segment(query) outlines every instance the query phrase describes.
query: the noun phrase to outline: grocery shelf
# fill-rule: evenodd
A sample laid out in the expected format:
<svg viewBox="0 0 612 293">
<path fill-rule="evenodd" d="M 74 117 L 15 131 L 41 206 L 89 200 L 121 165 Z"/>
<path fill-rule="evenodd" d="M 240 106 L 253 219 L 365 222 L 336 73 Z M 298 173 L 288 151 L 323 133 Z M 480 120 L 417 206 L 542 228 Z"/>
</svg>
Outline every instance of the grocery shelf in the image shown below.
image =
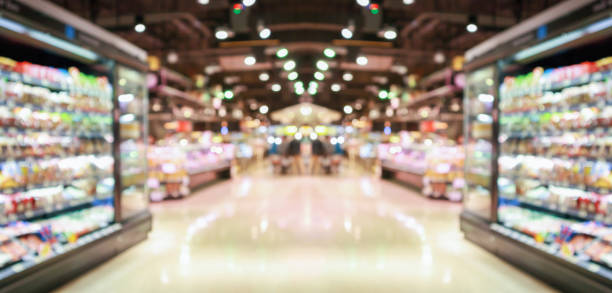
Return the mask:
<svg viewBox="0 0 612 293">
<path fill-rule="evenodd" d="M 505 196 L 500 196 L 500 203 L 506 203 L 509 205 L 517 205 L 522 207 L 555 215 L 561 217 L 574 219 L 584 221 L 596 221 L 608 225 L 612 224 L 612 214 L 605 217 L 601 214 L 595 214 L 584 211 L 578 211 L 573 209 L 563 208 L 558 205 L 545 203 L 545 200 L 527 198 L 523 199 L 517 198 L 518 197 L 512 198 Z"/>
<path fill-rule="evenodd" d="M 18 221 L 28 221 L 46 217 L 51 217 L 59 214 L 82 209 L 90 206 L 107 202 L 113 198 L 111 197 L 100 197 L 96 196 L 87 198 L 70 200 L 41 208 L 33 210 L 26 211 L 22 213 L 5 215 L 0 215 L 0 225 L 5 225 L 11 222 Z"/>
</svg>

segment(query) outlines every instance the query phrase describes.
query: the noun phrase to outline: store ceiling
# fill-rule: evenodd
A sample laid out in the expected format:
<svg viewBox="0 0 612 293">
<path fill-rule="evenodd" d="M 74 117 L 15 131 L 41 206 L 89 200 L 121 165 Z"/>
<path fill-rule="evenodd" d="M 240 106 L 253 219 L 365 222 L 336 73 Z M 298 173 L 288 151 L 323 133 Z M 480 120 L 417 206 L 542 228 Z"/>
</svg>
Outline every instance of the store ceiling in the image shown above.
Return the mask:
<svg viewBox="0 0 612 293">
<path fill-rule="evenodd" d="M 469 48 L 514 24 L 560 1 L 556 0 L 423 0 L 396 0 L 370 1 L 379 4 L 380 12 L 376 14 L 358 4 L 356 0 L 257 0 L 239 14 L 232 13 L 233 4 L 242 2 L 229 0 L 177 0 L 173 1 L 141 0 L 124 1 L 116 0 L 53 0 L 58 4 L 100 25 L 148 51 L 150 55 L 158 56 L 164 65 L 189 76 L 202 73 L 208 77 L 208 85 L 221 84 L 226 88 L 242 86 L 235 100 L 256 100 L 269 105 L 274 110 L 298 103 L 300 99 L 282 67 L 284 61 L 276 58 L 276 48 L 283 47 L 290 51 L 287 59 L 296 60 L 299 79 L 306 84 L 314 79 L 317 60 L 327 60 L 329 68 L 311 101 L 340 111 L 345 104 L 358 100 L 376 100 L 376 88 L 388 88 L 392 85 L 404 86 L 407 74 L 422 76 L 449 65 L 454 56 L 462 55 Z M 223 41 L 215 39 L 215 31 L 223 27 L 228 28 L 236 34 Z M 147 29 L 141 33 L 134 31 L 135 19 L 143 17 Z M 397 38 L 389 41 L 380 35 L 388 27 L 397 31 Z M 347 40 L 341 36 L 341 29 L 354 26 L 352 39 Z M 324 57 L 323 50 L 329 47 L 336 48 L 337 57 L 331 59 Z M 467 31 L 466 26 L 475 17 L 479 28 L 474 34 Z M 271 30 L 271 37 L 261 40 L 258 28 L 265 27 Z M 369 58 L 366 66 L 356 65 L 356 58 L 362 55 Z M 245 57 L 253 55 L 257 61 L 252 67 L 244 63 Z M 270 89 L 273 83 L 281 83 L 283 90 L 275 92 Z M 259 77 L 263 71 L 270 75 L 269 81 L 262 82 Z M 346 72 L 351 72 L 354 78 L 348 82 L 341 77 Z M 333 83 L 341 84 L 342 90 L 335 92 L 330 89 Z M 434 60 L 435 53 L 443 53 L 444 60 Z M 176 53 L 176 62 L 169 62 L 168 56 Z"/>
</svg>

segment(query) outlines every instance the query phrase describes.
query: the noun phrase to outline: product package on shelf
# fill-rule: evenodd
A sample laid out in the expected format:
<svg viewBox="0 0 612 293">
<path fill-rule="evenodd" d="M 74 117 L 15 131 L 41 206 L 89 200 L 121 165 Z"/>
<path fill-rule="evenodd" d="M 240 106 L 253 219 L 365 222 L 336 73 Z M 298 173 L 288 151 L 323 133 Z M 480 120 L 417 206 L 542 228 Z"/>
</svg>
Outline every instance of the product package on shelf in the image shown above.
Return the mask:
<svg viewBox="0 0 612 293">
<path fill-rule="evenodd" d="M 506 77 L 500 89 L 500 136 L 501 148 L 498 185 L 500 198 L 499 219 L 503 225 L 533 237 L 535 242 L 547 246 L 550 252 L 612 277 L 612 134 L 609 130 L 612 122 L 612 58 L 605 58 L 594 62 L 588 62 L 552 69 L 535 68 L 531 73 L 514 77 Z"/>
<path fill-rule="evenodd" d="M 168 196 L 177 197 L 189 195 L 191 189 L 202 174 L 218 172 L 229 167 L 234 155 L 234 149 L 232 144 L 224 144 L 220 136 L 215 136 L 210 132 L 195 132 L 187 134 L 177 134 L 160 141 L 154 146 L 149 148 L 149 186 L 152 190 L 151 196 L 152 200 L 162 200 Z"/>
<path fill-rule="evenodd" d="M 83 74 L 77 68 L 59 69 L 0 57 L 0 267 L 0 279 L 74 247 L 88 235 L 110 225 L 114 220 L 113 195 L 114 185 L 113 172 L 114 160 L 112 154 L 112 89 L 106 77 L 99 77 Z"/>
</svg>

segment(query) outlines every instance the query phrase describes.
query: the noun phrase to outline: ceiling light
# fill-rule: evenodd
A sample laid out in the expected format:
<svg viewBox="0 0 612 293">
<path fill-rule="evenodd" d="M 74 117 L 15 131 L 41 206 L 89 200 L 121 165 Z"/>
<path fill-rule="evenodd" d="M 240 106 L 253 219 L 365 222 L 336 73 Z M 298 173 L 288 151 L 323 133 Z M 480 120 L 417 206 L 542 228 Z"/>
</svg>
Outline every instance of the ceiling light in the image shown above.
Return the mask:
<svg viewBox="0 0 612 293">
<path fill-rule="evenodd" d="M 326 48 L 323 52 L 324 55 L 329 58 L 334 58 L 336 56 L 336 52 L 334 50 L 330 48 Z"/>
<path fill-rule="evenodd" d="M 364 66 L 368 64 L 368 58 L 366 56 L 360 55 L 362 56 L 358 56 L 356 60 L 356 63 L 361 66 Z"/>
<path fill-rule="evenodd" d="M 269 109 L 270 108 L 266 105 L 262 105 L 259 109 L 259 111 L 261 114 L 265 114 L 268 113 Z"/>
<path fill-rule="evenodd" d="M 321 81 L 325 79 L 325 75 L 321 72 L 318 71 L 314 73 L 314 78 Z"/>
<path fill-rule="evenodd" d="M 249 7 L 255 4 L 256 0 L 243 0 L 242 3 L 244 6 Z"/>
<path fill-rule="evenodd" d="M 388 98 L 389 94 L 386 90 L 383 90 L 379 91 L 378 95 L 379 99 L 384 99 Z"/>
<path fill-rule="evenodd" d="M 309 88 L 318 88 L 318 83 L 315 81 L 310 81 L 309 84 Z"/>
<path fill-rule="evenodd" d="M 234 97 L 234 93 L 230 90 L 226 90 L 224 93 L 224 98 L 228 99 L 232 99 Z"/>
<path fill-rule="evenodd" d="M 198 0 L 198 3 L 202 5 L 206 5 L 209 4 L 210 0 Z"/>
<path fill-rule="evenodd" d="M 368 0 L 357 0 L 357 2 L 360 6 L 365 7 L 369 5 L 370 3 L 370 1 Z"/>
<path fill-rule="evenodd" d="M 295 89 L 295 93 L 298 95 L 300 95 L 304 94 L 305 90 L 303 87 L 296 87 Z"/>
<path fill-rule="evenodd" d="M 303 88 L 304 86 L 303 82 L 301 81 L 296 81 L 294 84 L 294 88 Z"/>
<path fill-rule="evenodd" d="M 276 53 L 276 56 L 279 58 L 285 58 L 289 53 L 288 49 L 284 48 L 280 48 Z"/>
<path fill-rule="evenodd" d="M 308 93 L 311 95 L 316 95 L 317 93 L 317 88 L 308 88 Z"/>
<path fill-rule="evenodd" d="M 406 5 L 410 5 L 414 3 L 414 0 L 403 0 L 403 3 Z"/>
<path fill-rule="evenodd" d="M 135 23 L 134 30 L 139 33 L 141 33 L 145 31 L 146 29 L 146 27 L 144 23 L 144 17 L 141 15 L 136 15 L 135 18 Z"/>
<path fill-rule="evenodd" d="M 397 32 L 395 28 L 389 27 L 385 29 L 383 33 L 383 37 L 388 40 L 393 40 L 397 38 Z"/>
<path fill-rule="evenodd" d="M 283 64 L 283 69 L 287 71 L 290 71 L 295 69 L 296 67 L 296 62 L 292 60 L 289 60 Z"/>
<path fill-rule="evenodd" d="M 299 74 L 297 72 L 293 71 L 294 72 L 290 72 L 288 75 L 288 79 L 292 81 L 297 79 L 299 76 Z"/>
<path fill-rule="evenodd" d="M 229 30 L 226 28 L 220 27 L 222 28 L 217 28 L 217 30 L 215 32 L 215 37 L 219 40 L 223 40 L 227 39 L 230 35 Z"/>
<path fill-rule="evenodd" d="M 256 58 L 253 56 L 248 56 L 246 57 L 245 57 L 244 61 L 245 65 L 250 66 L 254 65 L 256 62 Z"/>
<path fill-rule="evenodd" d="M 259 80 L 263 82 L 268 81 L 270 78 L 269 74 L 265 72 L 264 72 L 259 75 Z"/>
<path fill-rule="evenodd" d="M 170 51 L 167 56 L 167 60 L 169 64 L 174 64 L 178 62 L 178 58 L 179 58 L 177 53 L 173 51 Z"/>
<path fill-rule="evenodd" d="M 319 70 L 323 71 L 327 71 L 329 68 L 329 66 L 327 62 L 323 60 L 319 60 L 318 62 L 317 60 L 316 66 Z"/>
<path fill-rule="evenodd" d="M 353 75 L 349 72 L 345 72 L 347 73 L 344 73 L 342 77 L 344 81 L 352 81 L 353 79 Z"/>
<path fill-rule="evenodd" d="M 440 64 L 444 63 L 445 61 L 445 56 L 443 52 L 438 51 L 438 52 L 435 53 L 434 58 L 434 62 Z"/>
<path fill-rule="evenodd" d="M 271 89 L 274 92 L 278 92 L 282 90 L 282 86 L 280 84 L 276 83 L 274 84 L 272 84 Z"/>
<path fill-rule="evenodd" d="M 466 30 L 471 33 L 475 33 L 478 29 L 477 23 L 477 19 L 475 15 L 470 15 L 468 18 L 468 23 L 466 26 Z"/>
<path fill-rule="evenodd" d="M 262 28 L 259 32 L 259 37 L 262 39 L 266 39 L 270 37 L 271 35 L 271 30 L 268 28 Z"/>
<path fill-rule="evenodd" d="M 339 92 L 341 89 L 341 85 L 336 83 L 335 83 L 331 85 L 331 90 L 334 92 Z"/>
<path fill-rule="evenodd" d="M 341 30 L 341 34 L 343 38 L 347 39 L 351 39 L 353 36 L 353 32 L 348 28 L 344 28 Z"/>
<path fill-rule="evenodd" d="M 351 114 L 353 112 L 353 108 L 349 105 L 345 105 L 343 108 L 344 113 L 347 114 Z"/>
</svg>

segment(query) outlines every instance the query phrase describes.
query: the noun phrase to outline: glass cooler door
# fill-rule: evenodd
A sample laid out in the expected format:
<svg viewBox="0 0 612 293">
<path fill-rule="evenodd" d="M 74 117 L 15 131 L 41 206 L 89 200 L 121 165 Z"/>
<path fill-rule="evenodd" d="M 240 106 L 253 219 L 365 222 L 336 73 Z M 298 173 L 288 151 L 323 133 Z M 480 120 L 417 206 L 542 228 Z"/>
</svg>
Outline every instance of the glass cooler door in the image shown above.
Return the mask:
<svg viewBox="0 0 612 293">
<path fill-rule="evenodd" d="M 493 135 L 494 113 L 494 103 L 496 98 L 495 79 L 495 66 L 489 66 L 470 73 L 468 77 L 468 85 L 465 90 L 465 139 L 466 152 L 465 163 L 465 171 L 466 187 L 464 201 L 464 209 L 470 213 L 486 219 L 492 219 L 492 192 L 491 185 L 493 165 L 492 157 L 493 153 L 492 139 Z"/>
<path fill-rule="evenodd" d="M 148 193 L 146 184 L 147 172 L 147 163 L 146 150 L 147 140 L 146 117 L 148 108 L 146 96 L 145 74 L 122 66 L 117 66 L 117 96 L 119 109 L 120 167 L 121 187 L 120 191 L 121 211 L 121 218 L 126 219 L 145 211 L 148 206 Z"/>
</svg>

